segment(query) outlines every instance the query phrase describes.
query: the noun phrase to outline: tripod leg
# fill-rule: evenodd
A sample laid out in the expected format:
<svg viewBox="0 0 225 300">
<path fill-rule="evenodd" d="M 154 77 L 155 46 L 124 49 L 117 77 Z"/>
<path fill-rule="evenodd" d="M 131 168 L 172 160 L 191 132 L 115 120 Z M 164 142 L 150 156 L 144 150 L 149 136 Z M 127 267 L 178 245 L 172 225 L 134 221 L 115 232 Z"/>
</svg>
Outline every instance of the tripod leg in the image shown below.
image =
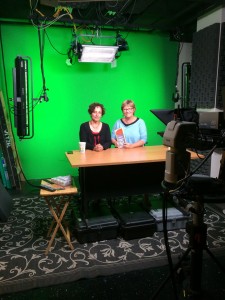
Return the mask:
<svg viewBox="0 0 225 300">
<path fill-rule="evenodd" d="M 190 291 L 195 294 L 200 294 L 201 290 L 201 286 L 202 268 L 202 261 L 203 253 L 202 249 L 197 249 L 199 250 L 192 250 L 191 255 L 191 265 L 190 284 Z"/>
<path fill-rule="evenodd" d="M 204 223 L 199 225 L 199 224 L 195 225 L 192 223 L 188 223 L 187 226 L 187 232 L 189 233 L 190 237 L 191 256 L 191 264 L 190 285 L 190 291 L 195 294 L 199 294 L 201 291 L 202 266 L 203 250 L 205 248 L 206 242 L 206 237 L 207 227 Z"/>
<path fill-rule="evenodd" d="M 164 281 L 163 281 L 159 287 L 153 295 L 151 299 L 152 300 L 156 299 L 156 298 L 162 289 L 166 284 L 171 277 L 171 274 L 168 274 Z M 191 248 L 188 248 L 184 253 L 177 264 L 174 266 L 173 271 L 174 272 L 178 270 L 181 265 L 183 261 L 188 255 L 191 250 Z"/>
</svg>

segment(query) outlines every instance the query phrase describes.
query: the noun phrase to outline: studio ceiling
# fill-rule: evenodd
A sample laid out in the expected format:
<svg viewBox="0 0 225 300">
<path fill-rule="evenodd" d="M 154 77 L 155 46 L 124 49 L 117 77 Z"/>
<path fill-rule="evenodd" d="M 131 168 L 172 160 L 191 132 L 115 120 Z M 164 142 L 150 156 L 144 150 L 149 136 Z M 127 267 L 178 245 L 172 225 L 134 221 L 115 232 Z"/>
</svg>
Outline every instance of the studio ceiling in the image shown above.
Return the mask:
<svg viewBox="0 0 225 300">
<path fill-rule="evenodd" d="M 64 7 L 59 16 L 58 23 L 67 24 L 73 22 L 78 25 L 99 26 L 116 28 L 126 30 L 131 30 L 157 32 L 169 35 L 171 39 L 191 42 L 193 33 L 196 29 L 197 19 L 201 16 L 218 7 L 224 3 L 224 0 L 129 0 L 101 1 L 91 0 L 93 1 L 79 0 L 70 1 L 64 0 L 10 0 L 4 1 L 0 0 L 0 18 L 3 19 L 23 20 L 28 21 L 34 20 L 36 22 L 45 20 L 49 21 L 55 18 L 54 14 L 59 6 Z M 71 17 L 67 14 L 64 8 L 68 8 L 69 12 L 71 13 Z"/>
</svg>

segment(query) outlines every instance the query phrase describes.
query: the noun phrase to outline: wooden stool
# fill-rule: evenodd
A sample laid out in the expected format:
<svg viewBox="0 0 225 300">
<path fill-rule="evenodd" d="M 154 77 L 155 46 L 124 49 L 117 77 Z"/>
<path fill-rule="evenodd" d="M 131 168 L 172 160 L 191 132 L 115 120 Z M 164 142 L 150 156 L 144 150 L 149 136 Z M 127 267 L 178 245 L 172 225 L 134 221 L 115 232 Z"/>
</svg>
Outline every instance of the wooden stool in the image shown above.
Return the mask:
<svg viewBox="0 0 225 300">
<path fill-rule="evenodd" d="M 48 231 L 48 238 L 51 234 L 51 239 L 50 239 L 47 247 L 45 253 L 47 255 L 50 249 L 57 232 L 60 228 L 65 238 L 71 249 L 72 251 L 74 248 L 70 240 L 70 234 L 69 229 L 65 230 L 62 224 L 67 208 L 70 202 L 70 200 L 72 200 L 74 196 L 78 192 L 76 187 L 74 186 L 66 186 L 65 189 L 53 191 L 54 192 L 42 189 L 40 191 L 40 196 L 44 198 L 54 219 L 53 220 L 50 227 Z M 42 180 L 41 184 L 48 185 L 54 188 L 58 188 L 60 187 L 56 184 L 50 184 Z M 54 231 L 53 230 L 54 224 L 56 224 Z"/>
</svg>

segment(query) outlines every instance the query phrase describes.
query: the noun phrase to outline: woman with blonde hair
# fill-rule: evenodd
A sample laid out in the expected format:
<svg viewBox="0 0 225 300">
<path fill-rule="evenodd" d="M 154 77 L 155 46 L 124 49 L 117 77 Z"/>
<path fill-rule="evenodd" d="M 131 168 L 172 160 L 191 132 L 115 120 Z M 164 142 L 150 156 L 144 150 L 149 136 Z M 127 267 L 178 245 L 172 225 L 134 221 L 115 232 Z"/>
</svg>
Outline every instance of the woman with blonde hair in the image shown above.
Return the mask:
<svg viewBox="0 0 225 300">
<path fill-rule="evenodd" d="M 115 131 L 120 128 L 122 128 L 125 138 L 125 143 L 123 144 L 123 148 L 133 148 L 140 147 L 145 145 L 147 141 L 147 129 L 144 120 L 135 116 L 136 107 L 134 102 L 131 100 L 126 100 L 122 103 L 121 108 L 123 115 L 123 117 L 115 122 L 111 134 L 112 142 L 115 146 L 116 147 L 121 147 L 119 146 Z"/>
</svg>

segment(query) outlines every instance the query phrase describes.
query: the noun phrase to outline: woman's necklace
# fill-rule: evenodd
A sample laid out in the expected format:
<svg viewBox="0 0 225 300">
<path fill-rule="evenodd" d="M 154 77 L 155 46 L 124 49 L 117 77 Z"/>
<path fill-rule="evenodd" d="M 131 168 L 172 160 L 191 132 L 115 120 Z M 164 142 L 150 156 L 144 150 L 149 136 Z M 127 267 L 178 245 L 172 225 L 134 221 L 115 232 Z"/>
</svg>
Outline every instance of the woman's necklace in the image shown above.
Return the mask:
<svg viewBox="0 0 225 300">
<path fill-rule="evenodd" d="M 101 126 L 101 122 L 95 123 L 89 122 L 91 129 L 98 132 L 99 130 L 100 132 Z"/>
</svg>

